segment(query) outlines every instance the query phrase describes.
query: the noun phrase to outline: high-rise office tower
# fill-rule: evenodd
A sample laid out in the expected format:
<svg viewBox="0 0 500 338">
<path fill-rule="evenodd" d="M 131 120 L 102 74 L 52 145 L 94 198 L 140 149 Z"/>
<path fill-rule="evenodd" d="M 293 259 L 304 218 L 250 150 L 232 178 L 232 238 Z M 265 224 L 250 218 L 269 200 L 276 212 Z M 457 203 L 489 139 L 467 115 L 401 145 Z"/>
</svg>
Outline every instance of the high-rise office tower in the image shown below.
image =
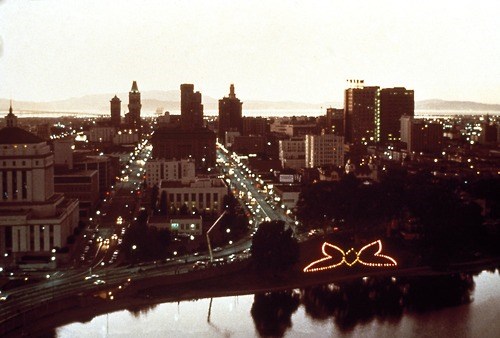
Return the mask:
<svg viewBox="0 0 500 338">
<path fill-rule="evenodd" d="M 181 84 L 180 88 L 181 90 L 181 127 L 188 130 L 197 129 L 203 127 L 203 112 L 202 97 L 200 92 L 194 92 L 194 84 Z"/>
<path fill-rule="evenodd" d="M 180 86 L 181 92 L 181 114 L 180 129 L 174 124 L 161 127 L 156 130 L 151 139 L 153 147 L 153 157 L 156 159 L 177 160 L 190 158 L 195 160 L 196 169 L 206 169 L 215 165 L 216 159 L 216 134 L 203 125 L 203 106 L 201 103 L 201 93 L 195 92 L 193 84 L 183 84 Z"/>
<path fill-rule="evenodd" d="M 375 121 L 375 139 L 377 142 L 398 141 L 400 140 L 400 120 L 403 115 L 410 116 L 414 116 L 414 91 L 401 87 L 396 87 L 394 88 L 385 88 L 380 90 L 380 109 Z"/>
<path fill-rule="evenodd" d="M 234 90 L 234 85 L 231 83 L 229 96 L 219 100 L 218 130 L 218 134 L 219 140 L 225 140 L 225 131 L 239 131 L 241 135 L 243 130 L 242 103 L 236 96 Z"/>
<path fill-rule="evenodd" d="M 380 90 L 378 86 L 368 87 L 364 87 L 364 80 L 350 80 L 351 87 L 345 90 L 344 111 L 344 129 L 345 141 L 349 143 L 366 143 L 375 140 L 375 125 L 376 117 L 380 111 L 379 92 Z"/>
<path fill-rule="evenodd" d="M 136 81 L 133 81 L 132 87 L 129 93 L 129 102 L 128 106 L 129 112 L 129 122 L 139 128 L 141 124 L 141 120 L 140 115 L 142 105 L 141 104 L 141 95 L 138 89 L 138 87 Z"/>
<path fill-rule="evenodd" d="M 325 126 L 328 132 L 332 132 L 338 135 L 343 135 L 343 119 L 344 109 L 328 108 L 327 109 L 326 113 Z"/>
<path fill-rule="evenodd" d="M 116 126 L 116 127 L 120 126 L 121 120 L 121 100 L 115 95 L 110 101 L 111 125 Z"/>
</svg>

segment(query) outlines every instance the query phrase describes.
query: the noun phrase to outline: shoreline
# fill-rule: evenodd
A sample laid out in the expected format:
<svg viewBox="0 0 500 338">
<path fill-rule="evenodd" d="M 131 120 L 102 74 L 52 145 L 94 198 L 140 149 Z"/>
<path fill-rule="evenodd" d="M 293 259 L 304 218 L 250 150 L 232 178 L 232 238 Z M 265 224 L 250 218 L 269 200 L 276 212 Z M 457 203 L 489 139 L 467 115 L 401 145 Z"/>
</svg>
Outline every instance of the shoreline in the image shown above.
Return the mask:
<svg viewBox="0 0 500 338">
<path fill-rule="evenodd" d="M 3 337 L 17 337 L 25 335 L 33 335 L 54 333 L 58 327 L 77 322 L 86 323 L 98 316 L 108 313 L 125 310 L 133 312 L 142 308 L 153 307 L 162 303 L 254 294 L 259 293 L 274 292 L 358 279 L 366 276 L 375 277 L 410 277 L 433 276 L 460 273 L 478 273 L 482 271 L 500 268 L 500 257 L 473 262 L 466 262 L 457 264 L 446 270 L 438 271 L 428 267 L 418 267 L 371 271 L 367 269 L 360 269 L 347 274 L 343 271 L 323 272 L 304 277 L 303 273 L 296 271 L 280 274 L 262 274 L 255 272 L 250 264 L 244 264 L 223 276 L 213 277 L 204 277 L 184 283 L 169 284 L 168 278 L 155 277 L 135 282 L 118 294 L 114 300 L 97 296 L 105 291 L 96 291 L 77 296 L 69 297 L 45 304 L 41 304 L 27 313 L 20 314 L 8 322 L 1 324 Z M 113 285 L 108 285 L 107 290 L 112 289 Z"/>
</svg>

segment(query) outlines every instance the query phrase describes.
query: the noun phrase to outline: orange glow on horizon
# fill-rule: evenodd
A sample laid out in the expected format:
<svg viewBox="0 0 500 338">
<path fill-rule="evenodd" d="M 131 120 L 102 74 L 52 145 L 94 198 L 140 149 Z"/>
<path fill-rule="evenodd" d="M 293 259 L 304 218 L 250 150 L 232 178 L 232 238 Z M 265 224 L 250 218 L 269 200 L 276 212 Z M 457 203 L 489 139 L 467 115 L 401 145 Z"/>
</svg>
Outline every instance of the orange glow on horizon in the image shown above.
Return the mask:
<svg viewBox="0 0 500 338">
<path fill-rule="evenodd" d="M 382 248 L 382 244 L 381 240 L 378 240 L 366 245 L 359 250 L 359 252 L 351 248 L 346 252 L 337 246 L 326 242 L 323 243 L 322 248 L 323 257 L 307 265 L 303 270 L 305 272 L 309 272 L 322 271 L 335 268 L 345 263 L 346 265 L 351 266 L 358 262 L 363 265 L 374 267 L 386 267 L 397 266 L 397 262 L 392 257 L 381 254 Z M 377 246 L 377 250 L 373 255 L 373 257 L 380 258 L 386 262 L 373 262 L 367 261 L 366 254 L 362 255 L 365 251 L 373 246 Z M 355 253 L 355 258 L 351 260 L 346 259 L 351 253 Z M 327 252 L 329 248 L 333 249 L 332 254 Z M 332 261 L 328 266 L 324 263 L 329 261 Z M 332 256 L 337 256 L 336 259 Z"/>
</svg>

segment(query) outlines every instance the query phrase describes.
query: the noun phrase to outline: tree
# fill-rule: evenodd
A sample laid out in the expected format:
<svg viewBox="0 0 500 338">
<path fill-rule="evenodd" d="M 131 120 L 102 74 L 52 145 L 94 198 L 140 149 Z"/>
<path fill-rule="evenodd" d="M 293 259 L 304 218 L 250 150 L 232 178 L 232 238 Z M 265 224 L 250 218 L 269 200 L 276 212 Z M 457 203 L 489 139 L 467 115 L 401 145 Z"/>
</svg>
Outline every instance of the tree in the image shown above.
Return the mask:
<svg viewBox="0 0 500 338">
<path fill-rule="evenodd" d="M 480 245 L 485 242 L 485 237 L 482 217 L 480 213 L 480 209 L 475 203 L 468 203 L 460 199 L 452 189 L 453 185 L 450 186 L 449 182 L 427 181 L 418 180 L 410 182 L 405 193 L 406 204 L 411 213 L 418 221 L 422 225 L 424 238 L 421 244 L 424 254 L 424 258 L 428 263 L 438 266 L 445 266 L 451 261 L 480 249 Z"/>
<path fill-rule="evenodd" d="M 272 269 L 285 270 L 297 262 L 299 254 L 299 248 L 297 240 L 293 236 L 293 232 L 291 228 L 285 229 L 285 223 L 282 221 L 271 221 L 269 222 L 262 222 L 259 226 L 257 231 L 253 236 L 251 249 L 252 257 L 259 268 L 266 269 Z"/>
<path fill-rule="evenodd" d="M 321 181 L 305 187 L 301 192 L 297 204 L 297 216 L 305 228 L 304 230 L 316 228 L 325 226 L 326 219 L 330 220 L 330 210 L 329 205 L 331 201 L 331 195 L 333 186 L 333 182 L 321 182 Z"/>
<path fill-rule="evenodd" d="M 234 195 L 231 193 L 223 196 L 223 209 L 228 211 L 228 213 L 233 214 L 235 213 L 236 206 L 238 205 L 238 202 Z"/>
<path fill-rule="evenodd" d="M 288 328 L 292 327 L 291 316 L 297 310 L 300 303 L 300 295 L 291 291 L 281 291 L 262 294 L 255 294 L 251 310 L 251 315 L 254 321 L 255 326 L 259 334 L 263 336 L 282 337 Z"/>
<path fill-rule="evenodd" d="M 127 257 L 131 261 L 138 261 L 152 259 L 162 258 L 167 255 L 171 238 L 171 232 L 167 229 L 163 229 L 159 230 L 154 227 L 147 226 L 147 212 L 141 212 L 138 216 L 137 221 L 130 226 L 123 239 L 122 247 Z"/>
<path fill-rule="evenodd" d="M 378 184 L 374 183 L 366 184 L 351 175 L 346 175 L 338 182 L 317 182 L 306 188 L 302 191 L 297 204 L 297 215 L 299 219 L 308 229 L 321 227 L 325 230 L 335 222 L 341 221 L 352 230 L 354 237 L 358 235 L 359 230 L 373 228 L 379 224 L 385 218 L 390 217 L 393 210 L 388 209 L 389 202 L 383 191 Z"/>
<path fill-rule="evenodd" d="M 185 203 L 183 204 L 182 205 L 179 210 L 179 214 L 182 215 L 187 215 L 189 214 L 189 210 L 187 204 Z"/>
</svg>

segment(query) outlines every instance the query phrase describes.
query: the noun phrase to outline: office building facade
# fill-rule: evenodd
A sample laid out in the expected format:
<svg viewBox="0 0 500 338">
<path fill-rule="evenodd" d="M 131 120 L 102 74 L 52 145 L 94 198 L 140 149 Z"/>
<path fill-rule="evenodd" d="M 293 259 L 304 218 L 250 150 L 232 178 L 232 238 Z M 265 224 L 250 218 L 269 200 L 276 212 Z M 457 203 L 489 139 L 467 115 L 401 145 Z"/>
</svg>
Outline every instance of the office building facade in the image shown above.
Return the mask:
<svg viewBox="0 0 500 338">
<path fill-rule="evenodd" d="M 366 144 L 375 141 L 375 122 L 377 118 L 379 118 L 380 109 L 379 92 L 379 87 L 365 87 L 360 85 L 345 90 L 344 105 L 344 134 L 346 142 L 351 143 L 359 143 Z"/>
<path fill-rule="evenodd" d="M 410 116 L 414 116 L 414 91 L 401 87 L 396 87 L 394 88 L 385 88 L 381 89 L 379 94 L 380 100 L 380 110 L 375 122 L 375 140 L 378 142 L 383 142 L 400 141 L 400 120 L 403 115 Z"/>
<path fill-rule="evenodd" d="M 326 166 L 338 166 L 336 167 L 344 166 L 344 137 L 337 135 L 324 133 L 320 135 L 305 135 L 305 166 L 308 168 L 312 168 Z"/>
</svg>

